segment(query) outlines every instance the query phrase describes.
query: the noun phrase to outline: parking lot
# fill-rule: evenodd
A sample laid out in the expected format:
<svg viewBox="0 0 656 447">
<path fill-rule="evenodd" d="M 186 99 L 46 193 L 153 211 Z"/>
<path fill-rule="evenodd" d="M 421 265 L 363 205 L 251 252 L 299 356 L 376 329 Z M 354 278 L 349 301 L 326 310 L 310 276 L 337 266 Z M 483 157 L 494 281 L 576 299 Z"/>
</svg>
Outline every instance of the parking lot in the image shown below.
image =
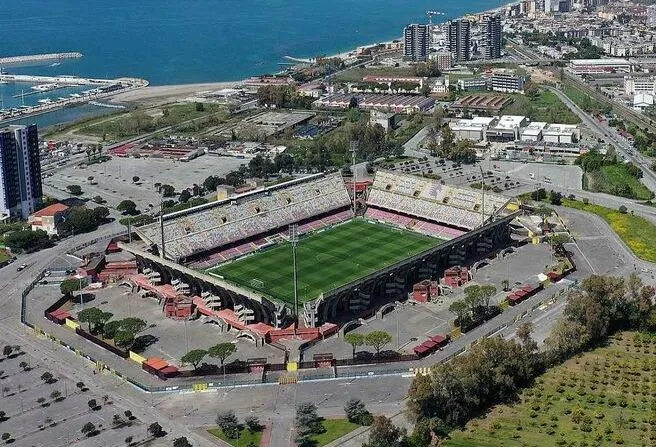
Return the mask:
<svg viewBox="0 0 656 447">
<path fill-rule="evenodd" d="M 380 318 L 373 317 L 352 331 L 364 334 L 374 331 L 384 331 L 391 335 L 392 341 L 382 350 L 391 350 L 403 353 L 411 353 L 413 348 L 425 341 L 427 337 L 440 334 L 445 335 L 451 332 L 455 315 L 447 309 L 453 302 L 464 298 L 464 287 L 454 289 L 433 302 L 413 304 L 405 302 Z M 535 245 L 529 244 L 518 248 L 515 252 L 480 268 L 473 274 L 473 280 L 466 285 L 481 284 L 490 284 L 496 286 L 498 293 L 492 298 L 491 303 L 498 303 L 504 300 L 507 294 L 502 291 L 502 282 L 507 279 L 511 288 L 535 279 L 537 274 L 542 272 L 553 262 L 550 247 L 546 244 Z M 334 358 L 351 358 L 353 348 L 341 338 L 332 337 L 308 348 L 303 354 L 306 361 L 311 360 L 314 354 L 325 353 L 333 353 Z M 366 346 L 358 348 L 358 352 L 374 352 L 373 348 Z"/>
<path fill-rule="evenodd" d="M 225 342 L 236 344 L 237 352 L 225 360 L 227 364 L 238 359 L 244 361 L 250 358 L 267 358 L 270 363 L 281 363 L 284 358 L 284 352 L 269 345 L 258 347 L 248 338 L 238 337 L 238 331 L 234 330 L 222 332 L 220 327 L 202 318 L 192 321 L 182 321 L 166 318 L 161 305 L 156 298 L 148 297 L 142 298 L 139 293 L 130 291 L 126 286 L 111 285 L 102 289 L 92 291 L 86 295 L 83 303 L 76 301 L 69 312 L 75 316 L 82 308 L 95 307 L 113 314 L 112 320 L 118 320 L 128 317 L 142 318 L 149 325 L 138 335 L 134 350 L 146 357 L 160 357 L 176 365 L 181 365 L 181 357 L 191 349 L 207 349 L 216 344 Z M 30 295 L 30 309 L 39 308 L 41 312 L 59 296 L 59 286 L 51 281 L 48 285 L 37 287 Z M 218 365 L 220 360 L 209 357 L 205 357 L 204 362 Z M 83 343 L 82 337 L 71 335 Z M 82 326 L 86 329 L 86 323 Z"/>
<path fill-rule="evenodd" d="M 44 184 L 66 194 L 67 185 L 81 185 L 84 197 L 92 198 L 99 195 L 111 206 L 115 206 L 121 201 L 127 199 L 134 201 L 139 209 L 143 211 L 149 209 L 148 205 L 159 206 L 160 196 L 154 185 L 155 183 L 170 184 L 178 191 L 203 182 L 210 175 L 223 176 L 248 161 L 243 159 L 205 155 L 187 162 L 161 158 L 129 158 L 113 157 L 109 161 L 80 168 L 72 166 L 63 168 L 44 179 Z M 133 177 L 139 177 L 138 182 L 133 182 Z M 94 185 L 87 179 L 92 176 Z"/>
<path fill-rule="evenodd" d="M 2 395 L 0 407 L 6 414 L 5 419 L 0 422 L 0 432 L 9 433 L 17 446 L 63 446 L 74 445 L 86 446 L 109 445 L 114 446 L 125 445 L 124 439 L 131 437 L 136 441 L 147 439 L 147 425 L 135 418 L 131 419 L 124 414 L 131 409 L 118 406 L 108 396 L 101 394 L 86 384 L 64 377 L 41 366 L 38 359 L 22 351 L 18 354 L 12 353 L 9 357 L 1 356 L 0 361 L 0 384 L 2 388 Z M 80 431 L 86 423 L 92 423 L 98 433 L 88 438 Z M 51 374 L 52 378 L 47 382 L 45 374 Z"/>
</svg>

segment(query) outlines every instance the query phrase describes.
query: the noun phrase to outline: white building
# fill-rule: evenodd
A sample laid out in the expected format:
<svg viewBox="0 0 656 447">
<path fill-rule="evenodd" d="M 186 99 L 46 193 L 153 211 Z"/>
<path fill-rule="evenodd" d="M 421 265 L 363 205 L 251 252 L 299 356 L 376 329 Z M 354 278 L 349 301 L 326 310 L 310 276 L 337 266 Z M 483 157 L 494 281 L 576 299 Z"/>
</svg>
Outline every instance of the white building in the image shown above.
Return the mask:
<svg viewBox="0 0 656 447">
<path fill-rule="evenodd" d="M 486 132 L 489 127 L 494 125 L 498 118 L 490 117 L 475 117 L 471 119 L 462 119 L 449 122 L 449 126 L 453 132 L 456 139 L 467 139 L 475 142 L 486 141 Z"/>
<path fill-rule="evenodd" d="M 642 111 L 646 108 L 654 105 L 654 95 L 647 93 L 639 93 L 634 96 L 633 101 L 633 108 L 638 111 Z"/>
<path fill-rule="evenodd" d="M 431 88 L 431 92 L 433 93 L 442 94 L 447 93 L 449 90 L 449 79 L 448 75 L 443 78 L 440 78 L 436 79 L 436 80 Z"/>
<path fill-rule="evenodd" d="M 506 142 L 519 140 L 521 128 L 527 126 L 529 121 L 525 116 L 507 115 L 502 115 L 494 125 L 489 127 L 486 132 L 486 138 L 490 141 L 497 141 Z"/>
<path fill-rule="evenodd" d="M 369 124 L 373 126 L 373 125 L 378 124 L 387 132 L 393 129 L 395 113 L 384 112 L 376 110 L 372 110 L 370 113 L 370 117 Z"/>
<path fill-rule="evenodd" d="M 571 60 L 569 68 L 576 74 L 612 73 L 619 72 L 624 72 L 629 73 L 631 70 L 631 64 L 627 59 L 613 58 L 609 58 L 607 59 L 585 59 Z"/>
<path fill-rule="evenodd" d="M 524 76 L 517 75 L 514 70 L 500 69 L 502 70 L 495 70 L 490 78 L 490 85 L 492 90 L 495 91 L 509 93 L 514 93 L 523 92 L 524 86 L 526 80 Z"/>
<path fill-rule="evenodd" d="M 527 126 L 522 129 L 520 133 L 520 140 L 527 142 L 538 142 L 542 140 L 543 135 L 543 131 L 547 126 L 547 122 L 532 122 Z"/>
<path fill-rule="evenodd" d="M 569 144 L 578 142 L 580 138 L 580 130 L 577 125 L 559 124 L 550 124 L 542 132 L 544 143 L 550 143 Z"/>
<path fill-rule="evenodd" d="M 476 91 L 487 90 L 488 83 L 486 78 L 481 77 L 476 77 L 478 78 L 460 79 L 457 82 L 458 89 L 462 91 L 469 91 L 474 90 Z"/>
<path fill-rule="evenodd" d="M 624 76 L 624 90 L 626 94 L 631 96 L 639 94 L 656 94 L 656 79 L 654 76 L 642 77 L 628 76 Z"/>
</svg>

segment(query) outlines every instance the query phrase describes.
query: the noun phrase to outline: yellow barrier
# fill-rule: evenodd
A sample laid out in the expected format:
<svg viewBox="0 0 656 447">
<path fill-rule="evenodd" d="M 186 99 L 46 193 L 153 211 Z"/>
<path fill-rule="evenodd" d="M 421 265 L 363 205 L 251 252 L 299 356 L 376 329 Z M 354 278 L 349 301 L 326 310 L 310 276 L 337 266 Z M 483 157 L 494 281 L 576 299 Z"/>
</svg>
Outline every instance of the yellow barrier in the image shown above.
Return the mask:
<svg viewBox="0 0 656 447">
<path fill-rule="evenodd" d="M 283 376 L 279 377 L 279 383 L 280 385 L 291 384 L 295 384 L 298 382 L 298 378 L 296 375 L 290 376 L 292 375 L 288 376 Z"/>
<path fill-rule="evenodd" d="M 195 392 L 199 392 L 204 391 L 208 389 L 208 384 L 206 383 L 198 383 L 192 385 L 192 390 Z"/>
<path fill-rule="evenodd" d="M 66 326 L 74 330 L 75 330 L 80 327 L 80 324 L 75 321 L 68 318 L 66 318 L 65 321 L 65 326 Z"/>
<path fill-rule="evenodd" d="M 134 352 L 130 351 L 129 352 L 129 358 L 135 362 L 139 364 L 143 364 L 147 359 L 144 357 Z"/>
<path fill-rule="evenodd" d="M 429 375 L 431 371 L 431 368 L 429 367 L 420 367 L 416 368 L 413 368 L 413 371 L 415 375 Z"/>
<path fill-rule="evenodd" d="M 298 370 L 298 363 L 296 362 L 288 362 L 286 368 L 288 372 L 294 372 Z"/>
</svg>

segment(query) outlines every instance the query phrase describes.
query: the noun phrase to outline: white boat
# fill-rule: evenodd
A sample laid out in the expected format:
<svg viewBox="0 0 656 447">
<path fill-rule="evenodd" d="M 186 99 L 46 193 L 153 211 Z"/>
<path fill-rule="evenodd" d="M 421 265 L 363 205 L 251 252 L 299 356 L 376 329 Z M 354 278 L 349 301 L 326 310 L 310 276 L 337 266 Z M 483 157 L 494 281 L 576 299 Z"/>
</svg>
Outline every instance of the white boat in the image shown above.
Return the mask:
<svg viewBox="0 0 656 447">
<path fill-rule="evenodd" d="M 59 86 L 59 85 L 54 83 L 51 83 L 47 84 L 42 84 L 31 87 L 31 89 L 37 92 L 46 92 L 50 91 L 55 90 L 60 87 Z"/>
<path fill-rule="evenodd" d="M 73 93 L 69 95 L 73 98 L 80 98 L 82 95 L 75 93 Z"/>
<path fill-rule="evenodd" d="M 52 99 L 48 98 L 43 98 L 45 99 L 40 99 L 39 98 L 38 103 L 43 104 L 48 104 L 52 103 Z"/>
</svg>

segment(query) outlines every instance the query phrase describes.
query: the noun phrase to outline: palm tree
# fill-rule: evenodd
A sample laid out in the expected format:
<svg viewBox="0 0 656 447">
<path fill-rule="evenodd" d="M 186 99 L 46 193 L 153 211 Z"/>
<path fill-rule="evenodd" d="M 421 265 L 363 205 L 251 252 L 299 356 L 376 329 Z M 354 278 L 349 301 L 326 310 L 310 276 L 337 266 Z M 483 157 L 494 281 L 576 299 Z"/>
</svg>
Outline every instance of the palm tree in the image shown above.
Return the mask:
<svg viewBox="0 0 656 447">
<path fill-rule="evenodd" d="M 87 155 L 88 162 L 90 162 L 90 158 L 92 151 L 93 150 L 89 148 L 85 151 Z"/>
</svg>

